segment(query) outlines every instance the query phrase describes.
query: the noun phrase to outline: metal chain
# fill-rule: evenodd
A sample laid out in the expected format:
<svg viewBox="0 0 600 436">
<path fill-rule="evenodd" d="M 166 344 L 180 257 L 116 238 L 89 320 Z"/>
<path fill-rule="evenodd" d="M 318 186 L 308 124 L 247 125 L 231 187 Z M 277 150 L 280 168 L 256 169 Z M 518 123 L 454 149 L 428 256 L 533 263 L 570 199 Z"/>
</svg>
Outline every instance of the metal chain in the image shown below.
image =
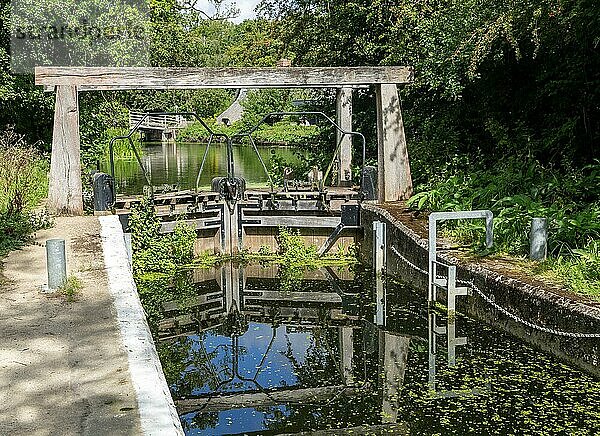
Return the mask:
<svg viewBox="0 0 600 436">
<path fill-rule="evenodd" d="M 393 252 L 412 268 L 426 275 L 428 275 L 429 274 L 427 270 L 422 269 L 416 265 L 411 262 L 402 255 L 400 254 L 396 248 L 397 247 L 392 246 L 391 249 Z"/>
<path fill-rule="evenodd" d="M 600 333 L 589 333 L 567 332 L 546 327 L 535 324 L 516 315 L 494 302 L 493 299 L 485 294 L 475 285 L 473 281 L 467 281 L 456 279 L 457 283 L 469 286 L 485 301 L 493 307 L 515 321 L 534 329 L 559 336 L 582 338 L 600 338 Z M 411 267 L 423 274 L 428 275 L 429 272 L 419 267 L 411 262 L 398 252 L 395 246 L 391 246 L 391 250 L 401 259 Z"/>
<path fill-rule="evenodd" d="M 560 336 L 580 338 L 600 338 L 600 333 L 590 333 L 568 332 L 555 329 L 538 325 L 524 319 L 518 316 L 499 305 L 491 298 L 485 294 L 471 281 L 457 280 L 458 283 L 464 284 L 469 286 L 479 294 L 482 299 L 483 299 L 496 309 L 515 321 L 534 329 L 544 332 Z"/>
</svg>

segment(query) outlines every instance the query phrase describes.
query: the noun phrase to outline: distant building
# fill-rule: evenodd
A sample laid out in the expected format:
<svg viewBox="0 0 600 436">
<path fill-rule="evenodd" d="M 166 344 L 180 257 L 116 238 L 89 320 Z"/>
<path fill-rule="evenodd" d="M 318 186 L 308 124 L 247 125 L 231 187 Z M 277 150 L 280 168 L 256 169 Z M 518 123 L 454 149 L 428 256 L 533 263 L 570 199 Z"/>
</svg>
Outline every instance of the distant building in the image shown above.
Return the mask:
<svg viewBox="0 0 600 436">
<path fill-rule="evenodd" d="M 236 98 L 234 102 L 223 112 L 217 116 L 216 120 L 217 124 L 224 124 L 228 126 L 235 122 L 240 120 L 244 112 L 244 109 L 241 103 L 247 96 L 247 89 L 240 89 Z"/>
</svg>

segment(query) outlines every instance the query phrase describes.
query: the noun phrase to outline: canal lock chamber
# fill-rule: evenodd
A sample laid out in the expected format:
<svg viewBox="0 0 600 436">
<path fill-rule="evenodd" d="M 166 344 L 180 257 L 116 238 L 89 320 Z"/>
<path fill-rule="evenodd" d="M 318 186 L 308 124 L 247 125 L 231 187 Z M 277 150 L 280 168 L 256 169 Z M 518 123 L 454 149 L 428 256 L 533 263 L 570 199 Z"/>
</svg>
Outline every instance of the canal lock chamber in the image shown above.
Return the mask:
<svg viewBox="0 0 600 436">
<path fill-rule="evenodd" d="M 600 398 L 600 381 L 586 369 L 586 359 L 567 365 L 541 348 L 538 338 L 528 344 L 507 333 L 461 314 L 469 313 L 461 301 L 456 317 L 428 307 L 423 277 L 413 270 L 414 277 L 398 274 L 401 264 L 390 259 L 387 270 L 405 281 L 388 276 L 377 280 L 374 272 L 363 264 L 292 270 L 276 263 L 225 261 L 214 266 L 181 271 L 168 280 L 137 280 L 137 284 L 168 384 L 186 434 L 288 434 L 320 431 L 327 435 L 334 431 L 375 434 L 494 434 L 587 433 L 600 426 L 596 407 Z M 597 349 L 594 341 L 577 341 L 577 349 L 593 354 Z M 369 231 L 361 247 L 370 252 Z M 370 218 L 364 213 L 363 224 Z"/>
</svg>

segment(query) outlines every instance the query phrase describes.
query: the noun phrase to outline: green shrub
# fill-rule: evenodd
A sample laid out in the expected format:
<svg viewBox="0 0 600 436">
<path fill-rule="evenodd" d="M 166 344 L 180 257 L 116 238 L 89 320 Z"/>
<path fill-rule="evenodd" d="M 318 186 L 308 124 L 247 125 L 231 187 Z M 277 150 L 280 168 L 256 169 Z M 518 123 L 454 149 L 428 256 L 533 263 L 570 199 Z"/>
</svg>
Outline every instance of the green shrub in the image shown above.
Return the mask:
<svg viewBox="0 0 600 436">
<path fill-rule="evenodd" d="M 600 238 L 600 162 L 578 170 L 570 169 L 565 172 L 550 168 L 545 168 L 536 161 L 515 157 L 504 159 L 491 169 L 473 164 L 459 170 L 448 166 L 432 176 L 428 183 L 416 187 L 420 191 L 409 200 L 408 205 L 414 208 L 435 211 L 447 211 L 489 209 L 494 212 L 495 240 L 496 249 L 517 255 L 527 254 L 529 228 L 532 217 L 546 217 L 549 222 L 549 249 L 552 256 L 568 255 L 572 249 L 584 247 L 591 241 Z M 482 224 L 448 222 L 444 227 L 464 242 L 471 240 L 477 229 L 483 229 Z"/>
<path fill-rule="evenodd" d="M 139 205 L 135 206 L 130 217 L 129 224 L 132 235 L 133 263 L 134 273 L 138 275 L 150 272 L 172 274 L 177 268 L 193 261 L 194 255 L 194 245 L 196 238 L 196 232 L 192 227 L 182 222 L 178 223 L 171 234 L 160 234 L 161 223 L 155 213 L 153 202 L 149 198 L 145 198 Z"/>
<path fill-rule="evenodd" d="M 588 295 L 600 295 L 598 248 L 600 244 L 600 163 L 596 162 L 581 169 L 565 168 L 560 169 L 544 167 L 536 160 L 515 156 L 504 159 L 491 169 L 471 162 L 463 169 L 451 162 L 432 175 L 428 182 L 417 187 L 419 191 L 407 202 L 412 208 L 436 211 L 447 211 L 489 209 L 494 213 L 494 250 L 518 256 L 527 256 L 529 248 L 529 233 L 532 217 L 545 217 L 548 221 L 550 259 L 544 265 L 549 274 L 559 279 L 570 289 L 577 293 Z M 444 231 L 456 241 L 483 248 L 484 223 L 450 221 L 443 224 Z"/>
<path fill-rule="evenodd" d="M 314 245 L 306 246 L 300 234 L 299 230 L 295 231 L 284 227 L 280 227 L 276 239 L 279 249 L 278 254 L 283 257 L 284 263 L 288 265 L 294 264 L 303 265 L 315 260 L 318 258 L 317 249 Z"/>
<path fill-rule="evenodd" d="M 9 129 L 0 134 L 0 214 L 18 214 L 29 210 L 38 204 L 39 200 L 47 194 L 47 181 L 48 163 L 34 146 L 27 144 L 22 136 Z"/>
<path fill-rule="evenodd" d="M 207 140 L 211 133 L 199 122 L 192 122 L 179 131 L 177 137 L 177 142 L 203 142 Z M 227 126 L 223 124 L 218 124 L 214 118 L 210 118 L 208 119 L 203 119 L 206 125 L 215 133 L 226 134 L 230 136 L 238 132 L 240 126 L 236 123 L 230 126 Z"/>
<path fill-rule="evenodd" d="M 47 195 L 48 163 L 35 147 L 26 143 L 23 136 L 15 133 L 12 128 L 0 133 L 0 255 L 4 255 L 9 251 L 16 249 L 28 241 L 31 233 L 37 229 L 50 227 L 53 223 L 44 212 L 33 213 L 33 209 L 43 197 Z"/>
</svg>

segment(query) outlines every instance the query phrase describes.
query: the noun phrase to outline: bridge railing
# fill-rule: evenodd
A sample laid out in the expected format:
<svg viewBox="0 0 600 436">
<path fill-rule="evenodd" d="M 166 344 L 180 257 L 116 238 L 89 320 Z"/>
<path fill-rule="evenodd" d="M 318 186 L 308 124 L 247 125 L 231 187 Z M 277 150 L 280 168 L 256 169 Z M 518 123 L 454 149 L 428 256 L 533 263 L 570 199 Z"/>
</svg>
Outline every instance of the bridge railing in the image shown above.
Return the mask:
<svg viewBox="0 0 600 436">
<path fill-rule="evenodd" d="M 168 129 L 181 128 L 185 127 L 189 122 L 184 115 L 168 113 L 162 114 L 130 111 L 129 118 L 129 122 L 130 130 L 136 126 L 141 129 L 164 130 Z"/>
</svg>

